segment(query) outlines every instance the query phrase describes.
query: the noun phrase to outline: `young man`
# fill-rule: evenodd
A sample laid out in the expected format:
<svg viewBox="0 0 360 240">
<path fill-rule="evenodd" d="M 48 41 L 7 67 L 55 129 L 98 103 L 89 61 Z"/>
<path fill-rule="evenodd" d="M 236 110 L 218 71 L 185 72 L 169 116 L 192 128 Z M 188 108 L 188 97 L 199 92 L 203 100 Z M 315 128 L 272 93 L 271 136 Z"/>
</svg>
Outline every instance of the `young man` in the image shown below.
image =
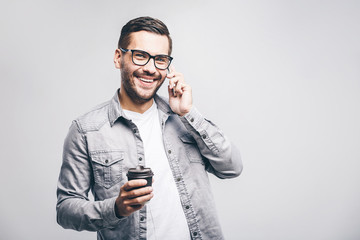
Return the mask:
<svg viewBox="0 0 360 240">
<path fill-rule="evenodd" d="M 57 221 L 62 227 L 78 230 L 98 231 L 98 239 L 219 239 L 223 238 L 216 213 L 208 179 L 207 172 L 213 173 L 220 178 L 229 178 L 238 176 L 242 169 L 242 165 L 239 152 L 214 124 L 206 120 L 192 104 L 192 96 L 191 87 L 185 83 L 183 75 L 170 66 L 171 60 L 172 41 L 167 28 L 161 21 L 148 17 L 141 17 L 132 20 L 123 27 L 114 58 L 115 67 L 121 70 L 121 87 L 112 99 L 73 121 L 64 143 L 63 161 L 58 184 Z M 155 175 L 152 187 L 146 187 L 146 180 L 127 180 L 127 170 L 138 165 L 150 167 Z M 168 100 L 159 97 L 156 93 L 167 77 L 169 79 Z M 93 193 L 95 201 L 88 200 L 89 189 Z"/>
</svg>

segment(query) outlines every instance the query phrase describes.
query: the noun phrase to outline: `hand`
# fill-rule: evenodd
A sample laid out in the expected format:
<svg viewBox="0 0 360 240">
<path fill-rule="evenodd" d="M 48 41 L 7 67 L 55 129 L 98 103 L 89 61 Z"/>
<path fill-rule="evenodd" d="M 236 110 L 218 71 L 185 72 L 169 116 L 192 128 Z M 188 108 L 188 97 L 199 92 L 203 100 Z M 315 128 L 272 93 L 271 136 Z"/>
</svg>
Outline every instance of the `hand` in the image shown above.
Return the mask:
<svg viewBox="0 0 360 240">
<path fill-rule="evenodd" d="M 168 92 L 169 94 L 169 103 L 172 110 L 172 111 L 181 116 L 185 115 L 186 113 L 190 112 L 192 105 L 192 92 L 191 87 L 187 84 L 185 83 L 184 78 L 182 73 L 176 72 L 175 68 L 172 66 L 170 66 L 170 73 L 166 76 L 169 80 Z"/>
<path fill-rule="evenodd" d="M 125 183 L 120 189 L 119 195 L 116 200 L 115 205 L 115 212 L 117 217 L 128 216 L 134 212 L 141 209 L 145 204 L 147 202 L 152 199 L 153 195 L 152 191 L 153 191 L 152 187 L 144 187 L 147 183 L 147 181 L 143 179 L 137 180 L 132 180 Z"/>
</svg>

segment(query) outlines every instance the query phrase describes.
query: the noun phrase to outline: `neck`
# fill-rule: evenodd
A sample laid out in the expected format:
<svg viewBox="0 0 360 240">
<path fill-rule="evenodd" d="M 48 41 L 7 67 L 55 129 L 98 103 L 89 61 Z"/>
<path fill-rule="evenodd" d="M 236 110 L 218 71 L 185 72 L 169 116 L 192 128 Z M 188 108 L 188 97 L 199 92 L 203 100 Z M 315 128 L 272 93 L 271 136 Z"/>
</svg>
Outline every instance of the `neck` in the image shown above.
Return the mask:
<svg viewBox="0 0 360 240">
<path fill-rule="evenodd" d="M 152 105 L 154 100 L 153 99 L 153 98 L 145 102 L 141 103 L 136 102 L 131 99 L 128 95 L 124 89 L 125 88 L 120 88 L 120 90 L 118 96 L 121 107 L 123 109 L 139 113 L 141 113 L 141 114 L 147 111 Z"/>
</svg>

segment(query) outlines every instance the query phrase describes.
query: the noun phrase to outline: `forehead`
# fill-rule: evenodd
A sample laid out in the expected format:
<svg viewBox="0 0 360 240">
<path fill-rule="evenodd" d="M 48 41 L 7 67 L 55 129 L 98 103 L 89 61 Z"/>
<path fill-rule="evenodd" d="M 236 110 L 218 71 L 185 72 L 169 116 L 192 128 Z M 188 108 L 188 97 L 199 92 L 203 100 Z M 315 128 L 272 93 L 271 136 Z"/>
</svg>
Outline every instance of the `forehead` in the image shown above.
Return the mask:
<svg viewBox="0 0 360 240">
<path fill-rule="evenodd" d="M 128 46 L 129 49 L 137 49 L 146 51 L 153 55 L 164 54 L 168 54 L 169 52 L 169 41 L 167 36 L 145 31 L 140 31 L 138 32 L 134 32 L 130 34 L 130 42 Z"/>
</svg>

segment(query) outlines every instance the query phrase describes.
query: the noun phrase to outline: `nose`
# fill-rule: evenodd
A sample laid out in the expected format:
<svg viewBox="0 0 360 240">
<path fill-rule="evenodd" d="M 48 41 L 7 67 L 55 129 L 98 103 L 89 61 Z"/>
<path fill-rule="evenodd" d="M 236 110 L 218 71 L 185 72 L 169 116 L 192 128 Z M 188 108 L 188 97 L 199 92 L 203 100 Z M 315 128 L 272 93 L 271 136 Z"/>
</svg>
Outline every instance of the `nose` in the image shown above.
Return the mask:
<svg viewBox="0 0 360 240">
<path fill-rule="evenodd" d="M 144 71 L 149 73 L 150 74 L 154 74 L 156 71 L 155 63 L 153 58 L 150 58 L 149 62 L 145 65 L 144 64 L 143 69 Z"/>
</svg>

